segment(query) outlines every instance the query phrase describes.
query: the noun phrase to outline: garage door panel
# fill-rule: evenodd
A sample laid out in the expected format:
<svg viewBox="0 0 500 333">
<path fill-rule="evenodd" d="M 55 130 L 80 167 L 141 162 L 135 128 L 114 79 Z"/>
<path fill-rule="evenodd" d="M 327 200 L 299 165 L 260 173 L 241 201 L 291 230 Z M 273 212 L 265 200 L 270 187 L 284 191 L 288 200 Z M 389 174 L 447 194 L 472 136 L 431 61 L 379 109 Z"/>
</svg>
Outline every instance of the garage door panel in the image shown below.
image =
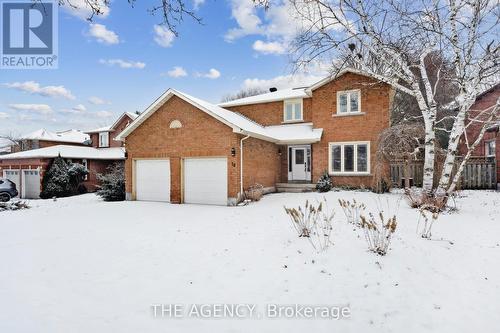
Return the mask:
<svg viewBox="0 0 500 333">
<path fill-rule="evenodd" d="M 227 158 L 190 158 L 184 160 L 184 202 L 189 203 L 204 204 L 227 205 Z"/>
<path fill-rule="evenodd" d="M 136 177 L 135 181 L 136 187 L 136 200 L 149 201 L 157 201 L 170 202 L 170 164 L 169 160 L 136 160 Z"/>
<path fill-rule="evenodd" d="M 38 170 L 23 170 L 23 190 L 22 197 L 30 199 L 38 199 L 40 196 L 40 174 Z"/>
</svg>

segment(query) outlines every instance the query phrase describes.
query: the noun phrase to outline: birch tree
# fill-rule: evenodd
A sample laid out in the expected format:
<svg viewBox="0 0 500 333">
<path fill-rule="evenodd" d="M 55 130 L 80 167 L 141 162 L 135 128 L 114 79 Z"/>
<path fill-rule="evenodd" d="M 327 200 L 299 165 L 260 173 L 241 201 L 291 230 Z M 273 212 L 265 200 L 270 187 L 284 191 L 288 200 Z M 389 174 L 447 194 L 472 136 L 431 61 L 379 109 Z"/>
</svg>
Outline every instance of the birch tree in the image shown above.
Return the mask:
<svg viewBox="0 0 500 333">
<path fill-rule="evenodd" d="M 318 62 L 331 64 L 333 74 L 346 66 L 346 62 L 337 60 L 347 50 L 353 54 L 351 58 L 359 68 L 376 79 L 391 84 L 394 88 L 415 98 L 425 128 L 423 188 L 428 195 L 445 195 L 453 189 L 451 177 L 456 160 L 459 141 L 464 131 L 469 110 L 481 90 L 495 80 L 500 68 L 498 35 L 499 31 L 499 9 L 497 0 L 295 0 L 289 0 L 295 9 L 296 19 L 302 21 L 302 31 L 296 39 L 293 49 L 296 67 L 305 67 Z M 441 129 L 437 115 L 439 110 L 451 110 L 453 115 L 446 156 L 438 183 L 434 184 L 436 141 L 436 132 Z M 430 77 L 426 64 L 434 53 L 445 59 L 442 63 L 452 63 L 453 72 L 447 71 L 439 64 L 434 79 Z M 437 98 L 437 90 L 444 84 L 455 86 L 456 92 L 449 103 L 444 103 Z M 258 2 L 266 6 L 273 5 L 266 0 Z"/>
</svg>

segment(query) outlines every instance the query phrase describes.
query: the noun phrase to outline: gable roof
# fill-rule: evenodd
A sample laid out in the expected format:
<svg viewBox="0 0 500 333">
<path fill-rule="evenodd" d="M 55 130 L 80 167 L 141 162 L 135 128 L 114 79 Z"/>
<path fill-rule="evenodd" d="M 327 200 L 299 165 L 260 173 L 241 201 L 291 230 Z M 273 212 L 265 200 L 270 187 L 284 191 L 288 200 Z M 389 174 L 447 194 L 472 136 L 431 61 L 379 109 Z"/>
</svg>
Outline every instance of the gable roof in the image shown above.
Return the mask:
<svg viewBox="0 0 500 333">
<path fill-rule="evenodd" d="M 176 96 L 232 128 L 233 132 L 254 137 L 267 141 L 278 143 L 284 142 L 282 139 L 301 139 L 289 134 L 285 135 L 286 131 L 282 130 L 279 134 L 276 128 L 280 126 L 272 126 L 265 127 L 246 117 L 238 113 L 228 110 L 216 105 L 173 89 L 169 89 L 154 102 L 142 113 L 124 130 L 116 137 L 116 140 L 123 140 L 145 121 L 165 103 L 172 97 Z M 301 124 L 308 125 L 302 132 L 309 130 L 312 134 L 303 139 L 313 142 L 319 141 L 322 133 L 322 129 L 312 131 L 312 124 Z M 289 125 L 279 125 L 289 128 L 288 133 L 294 128 Z"/>
<path fill-rule="evenodd" d="M 124 117 L 128 117 L 132 121 L 136 119 L 138 116 L 137 114 L 128 112 L 124 112 L 112 125 L 108 126 L 106 126 L 90 130 L 83 132 L 88 134 L 92 133 L 105 132 L 110 132 L 115 130 L 115 128 L 120 122 Z"/>
<path fill-rule="evenodd" d="M 326 84 L 329 83 L 334 80 L 347 73 L 350 73 L 359 75 L 371 78 L 375 78 L 373 76 L 361 70 L 356 69 L 352 68 L 345 68 L 340 71 L 334 75 L 330 75 L 319 81 L 307 88 L 308 93 L 312 93 L 312 91 L 317 89 Z"/>
<path fill-rule="evenodd" d="M 38 130 L 21 136 L 20 140 L 38 140 L 59 142 L 74 143 L 80 143 L 82 144 L 86 141 L 90 139 L 88 135 L 81 131 L 72 129 L 70 130 L 55 132 L 48 131 L 44 129 L 40 129 Z"/>
</svg>

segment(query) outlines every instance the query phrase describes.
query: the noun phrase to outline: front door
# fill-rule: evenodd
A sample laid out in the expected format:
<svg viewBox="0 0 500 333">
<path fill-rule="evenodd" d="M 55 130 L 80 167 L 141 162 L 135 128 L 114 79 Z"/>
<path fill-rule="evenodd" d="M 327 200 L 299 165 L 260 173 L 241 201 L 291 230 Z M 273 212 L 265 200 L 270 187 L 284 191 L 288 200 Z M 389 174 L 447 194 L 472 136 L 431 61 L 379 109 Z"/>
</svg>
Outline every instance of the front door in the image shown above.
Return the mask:
<svg viewBox="0 0 500 333">
<path fill-rule="evenodd" d="M 292 153 L 292 180 L 307 180 L 307 168 L 308 170 L 307 161 L 307 148 L 303 147 L 294 147 L 291 149 Z"/>
</svg>

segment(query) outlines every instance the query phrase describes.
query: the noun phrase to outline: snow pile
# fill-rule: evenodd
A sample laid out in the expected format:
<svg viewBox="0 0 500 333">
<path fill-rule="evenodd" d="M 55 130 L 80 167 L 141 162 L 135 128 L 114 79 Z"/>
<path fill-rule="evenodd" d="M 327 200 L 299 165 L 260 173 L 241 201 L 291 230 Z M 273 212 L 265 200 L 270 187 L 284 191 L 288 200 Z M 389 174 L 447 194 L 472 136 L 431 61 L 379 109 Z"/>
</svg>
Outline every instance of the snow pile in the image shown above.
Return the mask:
<svg viewBox="0 0 500 333">
<path fill-rule="evenodd" d="M 338 203 L 339 199 L 363 202 L 368 212 L 376 212 L 381 203 L 395 206 L 401 195 L 342 191 L 323 193 L 286 193 L 266 195 L 259 202 L 241 207 L 223 207 L 140 202 L 103 202 L 91 194 L 56 200 L 32 200 L 30 210 L 0 213 L 0 260 L 4 269 L 0 270 L 0 332 L 148 332 L 157 331 L 180 332 L 437 332 L 471 332 L 480 327 L 482 332 L 495 332 L 498 328 L 497 317 L 500 312 L 500 239 L 500 193 L 484 191 L 466 191 L 457 201 L 459 212 L 443 214 L 433 227 L 432 240 L 422 239 L 417 231 L 418 212 L 402 202 L 398 212 L 398 224 L 388 254 L 382 257 L 368 251 L 362 230 L 347 222 Z M 349 306 L 351 314 L 350 319 L 227 319 L 153 318 L 151 307 L 156 304 L 204 304 L 255 304 L 258 313 L 268 304 L 297 304 Z M 324 198 L 336 211 L 329 250 L 318 255 L 304 237 L 299 238 L 291 226 L 282 206 L 295 207 Z"/>
</svg>

